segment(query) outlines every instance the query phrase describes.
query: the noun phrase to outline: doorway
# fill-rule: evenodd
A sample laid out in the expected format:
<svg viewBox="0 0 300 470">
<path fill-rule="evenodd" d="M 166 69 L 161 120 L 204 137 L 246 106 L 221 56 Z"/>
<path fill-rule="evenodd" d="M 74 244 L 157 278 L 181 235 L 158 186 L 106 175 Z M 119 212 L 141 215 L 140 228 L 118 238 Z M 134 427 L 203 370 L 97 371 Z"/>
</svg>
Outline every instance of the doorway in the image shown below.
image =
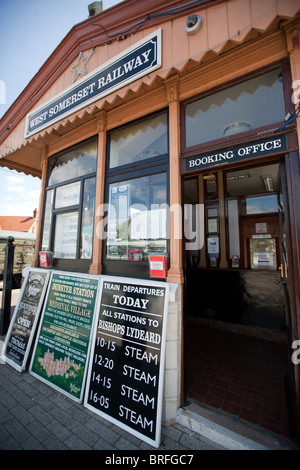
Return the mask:
<svg viewBox="0 0 300 470">
<path fill-rule="evenodd" d="M 221 410 L 283 435 L 289 438 L 288 411 L 286 397 L 286 378 L 288 366 L 288 341 L 286 327 L 286 301 L 282 278 L 282 246 L 285 240 L 283 199 L 281 185 L 281 174 L 285 167 L 278 161 L 269 163 L 194 175 L 183 181 L 184 194 L 183 199 L 185 204 L 204 204 L 204 245 L 197 251 L 185 251 L 185 395 L 187 403 L 194 400 Z M 198 226 L 193 218 L 195 211 L 190 211 L 192 228 Z"/>
</svg>

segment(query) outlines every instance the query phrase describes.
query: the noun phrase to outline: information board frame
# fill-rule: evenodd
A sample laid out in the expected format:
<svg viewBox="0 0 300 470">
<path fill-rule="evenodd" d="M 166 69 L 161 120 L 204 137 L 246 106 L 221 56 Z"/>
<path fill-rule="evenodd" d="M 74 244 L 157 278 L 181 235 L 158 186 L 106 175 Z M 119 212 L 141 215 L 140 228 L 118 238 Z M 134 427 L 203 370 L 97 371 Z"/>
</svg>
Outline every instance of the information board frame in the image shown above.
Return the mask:
<svg viewBox="0 0 300 470">
<path fill-rule="evenodd" d="M 29 268 L 29 269 L 24 278 L 19 297 L 13 313 L 3 346 L 1 354 L 1 359 L 21 373 L 25 370 L 35 333 L 38 323 L 48 285 L 50 274 L 49 270 L 38 268 Z M 18 353 L 18 350 L 24 349 L 21 347 L 22 338 L 15 338 L 14 345 L 10 348 L 13 350 L 15 346 L 15 360 L 7 355 L 7 349 L 11 342 L 15 330 L 18 335 L 24 336 L 27 334 L 28 339 L 26 344 L 23 343 L 25 347 L 25 352 L 23 356 L 23 360 L 19 360 L 19 363 L 16 362 Z M 43 286 L 40 290 L 36 285 L 30 285 L 30 280 L 34 284 L 34 281 L 42 274 L 44 278 Z M 21 316 L 26 308 L 26 306 L 29 313 L 25 313 L 25 317 Z M 32 308 L 36 309 L 35 313 L 33 313 Z M 36 303 L 37 297 L 39 302 Z M 18 329 L 20 330 L 18 334 Z"/>
<path fill-rule="evenodd" d="M 160 446 L 161 436 L 162 407 L 165 361 L 166 337 L 166 330 L 168 314 L 169 292 L 169 286 L 166 282 L 160 281 L 110 276 L 101 276 L 99 300 L 97 313 L 95 316 L 95 323 L 91 343 L 92 341 L 84 401 L 84 406 L 93 412 L 156 448 Z M 154 397 L 148 397 L 147 394 L 125 385 L 120 386 L 121 392 L 110 392 L 114 394 L 108 399 L 94 392 L 91 381 L 95 382 L 95 377 L 100 388 L 102 387 L 113 390 L 113 378 L 108 377 L 110 365 L 114 359 L 109 359 L 108 354 L 106 357 L 97 355 L 96 348 L 102 345 L 106 350 L 111 349 L 115 339 L 117 346 L 113 346 L 115 352 L 115 347 L 119 348 L 118 358 L 121 358 L 121 349 L 129 351 L 138 351 L 141 359 L 147 354 L 146 364 L 150 362 L 151 353 L 145 351 L 151 351 L 151 347 L 147 342 L 130 340 L 124 334 L 120 337 L 116 334 L 101 334 L 101 329 L 99 321 L 105 310 L 101 311 L 105 306 L 104 302 L 107 297 L 107 285 L 116 286 L 122 286 L 124 294 L 124 286 L 129 286 L 132 292 L 135 287 L 137 290 L 147 288 L 153 291 L 164 291 L 161 315 L 149 313 L 149 317 L 156 318 L 161 317 L 161 321 L 159 331 L 160 338 L 159 353 L 159 364 L 156 377 L 158 383 Z M 155 403 L 155 407 L 153 425 L 154 431 L 151 430 L 152 437 L 128 424 L 125 423 L 113 416 L 116 412 L 109 414 L 105 410 L 109 404 L 109 399 L 112 397 L 115 409 L 119 403 L 123 403 L 119 407 L 119 413 L 128 410 L 124 405 L 126 398 L 119 402 L 121 395 L 124 396 L 125 390 L 131 390 L 135 397 L 139 396 L 139 401 L 142 400 L 142 405 L 151 405 Z M 142 377 L 149 377 L 149 381 L 156 383 L 156 379 L 143 369 L 139 370 L 131 365 L 122 365 L 121 359 L 119 359 L 117 375 L 121 382 L 121 375 L 126 371 L 126 375 L 134 373 L 140 382 Z M 121 318 L 121 312 L 127 312 L 131 316 L 139 312 L 135 309 L 136 303 L 133 307 L 127 308 L 121 308 L 116 306 L 114 314 L 106 320 L 111 320 L 117 313 L 117 318 Z M 104 368 L 105 376 L 100 374 L 95 376 L 95 366 L 97 369 L 99 362 L 99 357 Z M 95 402 L 95 397 L 100 400 L 98 406 L 104 406 L 104 412 L 89 402 Z M 132 414 L 135 418 L 135 423 L 138 423 L 141 415 L 132 410 Z M 127 328 L 128 324 L 125 322 L 122 327 Z M 141 305 L 146 305 L 145 297 Z M 147 334 L 146 330 L 142 330 L 144 335 Z M 144 423 L 150 424 L 145 418 Z M 135 349 L 134 344 L 140 346 Z M 152 361 L 156 357 L 152 354 Z M 128 341 L 128 346 L 123 345 Z M 148 334 L 157 335 L 153 332 Z M 125 294 L 121 300 L 125 299 Z M 127 296 L 127 306 L 129 297 Z M 106 339 L 111 336 L 111 340 Z M 109 309 L 106 314 L 109 315 Z"/>
<path fill-rule="evenodd" d="M 38 332 L 30 365 L 30 374 L 78 403 L 82 403 L 91 346 L 91 338 L 95 322 L 95 313 L 98 309 L 99 295 L 99 285 L 100 277 L 83 273 L 60 271 L 52 271 L 45 300 Z M 74 294 L 74 283 L 71 289 L 73 279 L 77 279 L 76 289 L 80 288 L 80 281 L 83 285 L 88 280 L 94 280 L 93 290 L 96 295 L 87 294 L 94 299 L 90 315 L 84 301 L 80 306 L 80 300 L 78 296 L 73 298 L 68 297 Z M 82 309 L 83 315 L 92 317 L 90 323 L 85 322 L 88 326 L 76 324 L 78 309 Z M 84 343 L 85 350 L 74 354 L 75 347 L 67 344 L 75 341 L 79 344 Z M 84 328 L 88 330 L 87 339 L 82 342 L 83 333 L 78 330 Z M 59 374 L 63 377 L 60 381 L 56 380 L 60 385 L 56 383 L 54 379 L 50 380 L 50 376 L 58 378 Z M 74 382 L 68 381 L 70 391 L 66 390 L 67 381 L 74 374 Z M 71 360 L 72 354 L 75 359 L 79 360 L 81 355 L 83 360 L 83 364 Z M 60 279 L 65 279 L 66 286 L 58 287 Z M 53 319 L 53 324 L 46 325 L 47 320 L 46 315 Z M 44 372 L 37 372 L 39 363 Z M 44 333 L 55 335 L 53 339 Z M 59 369 L 60 374 L 51 373 Z M 60 302 L 59 306 L 53 302 Z M 80 377 L 76 382 L 76 375 Z M 61 354 L 65 354 L 62 360 Z M 51 287 L 55 284 L 55 289 Z M 70 330 L 68 334 L 68 325 Z"/>
</svg>

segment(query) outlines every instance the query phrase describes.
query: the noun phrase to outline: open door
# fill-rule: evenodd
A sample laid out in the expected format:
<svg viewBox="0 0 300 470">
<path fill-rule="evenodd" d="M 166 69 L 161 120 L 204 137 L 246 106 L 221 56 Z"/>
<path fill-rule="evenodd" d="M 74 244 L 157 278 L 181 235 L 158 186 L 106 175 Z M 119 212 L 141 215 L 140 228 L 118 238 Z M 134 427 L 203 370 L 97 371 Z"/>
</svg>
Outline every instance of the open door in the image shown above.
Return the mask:
<svg viewBox="0 0 300 470">
<path fill-rule="evenodd" d="M 280 267 L 281 283 L 283 287 L 284 293 L 285 306 L 286 322 L 288 333 L 290 336 L 291 320 L 291 311 L 290 296 L 288 278 L 288 263 L 287 240 L 287 232 L 286 228 L 285 215 L 285 208 L 284 199 L 286 202 L 287 197 L 283 195 L 283 191 L 285 191 L 286 174 L 285 173 L 285 167 L 282 163 L 280 166 L 280 179 L 278 199 L 279 228 L 280 240 Z"/>
<path fill-rule="evenodd" d="M 288 344 L 290 348 L 296 338 L 297 339 L 297 317 L 296 313 L 297 309 L 292 304 L 291 299 L 295 297 L 291 293 L 291 285 L 293 292 L 295 280 L 293 273 L 294 270 L 291 261 L 295 261 L 292 254 L 293 250 L 289 204 L 289 199 L 287 177 L 287 172 L 290 172 L 290 161 L 286 158 L 286 164 L 282 161 L 280 165 L 280 179 L 278 199 L 279 228 L 280 230 L 280 269 L 281 283 L 283 288 L 285 305 L 286 328 L 288 337 Z M 286 388 L 289 418 L 292 436 L 299 442 L 299 404 L 299 378 L 298 365 L 293 364 L 291 358 L 288 365 L 288 375 L 286 381 Z M 290 359 L 294 350 L 290 349 L 289 354 Z"/>
</svg>

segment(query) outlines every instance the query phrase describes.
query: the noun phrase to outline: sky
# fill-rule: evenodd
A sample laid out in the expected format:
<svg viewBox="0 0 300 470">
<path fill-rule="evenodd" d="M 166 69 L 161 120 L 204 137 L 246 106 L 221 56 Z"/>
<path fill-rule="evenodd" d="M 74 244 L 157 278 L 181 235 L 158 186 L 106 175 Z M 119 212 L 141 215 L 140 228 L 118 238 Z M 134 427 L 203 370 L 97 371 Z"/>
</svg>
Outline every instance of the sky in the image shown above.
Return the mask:
<svg viewBox="0 0 300 470">
<path fill-rule="evenodd" d="M 27 85 L 54 50 L 75 24 L 85 20 L 88 16 L 88 6 L 94 0 L 0 0 L 0 119 Z M 28 176 L 21 173 L 0 167 L 0 215 L 32 216 L 35 208 L 39 208 L 40 184 L 40 178 Z M 105 11 L 122 0 L 102 0 Z"/>
</svg>

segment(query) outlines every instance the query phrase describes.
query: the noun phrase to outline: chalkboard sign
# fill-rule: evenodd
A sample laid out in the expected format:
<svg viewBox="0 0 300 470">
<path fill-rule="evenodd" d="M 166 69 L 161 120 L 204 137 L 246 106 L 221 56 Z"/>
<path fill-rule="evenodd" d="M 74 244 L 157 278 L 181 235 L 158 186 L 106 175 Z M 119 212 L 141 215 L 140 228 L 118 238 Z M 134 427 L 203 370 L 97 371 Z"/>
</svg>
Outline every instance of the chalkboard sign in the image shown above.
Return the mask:
<svg viewBox="0 0 300 470">
<path fill-rule="evenodd" d="M 86 375 L 86 365 L 90 347 L 90 340 L 99 285 L 99 278 L 88 275 L 54 271 L 52 273 L 41 320 L 30 368 L 30 373 L 74 400 L 78 402 L 82 401 L 84 384 Z"/>
<path fill-rule="evenodd" d="M 46 270 L 30 268 L 27 275 L 24 280 L 18 301 L 7 333 L 2 352 L 2 359 L 20 372 L 25 369 L 32 342 L 38 321 L 46 290 L 50 273 Z"/>
<path fill-rule="evenodd" d="M 167 310 L 169 291 L 167 283 L 134 279 L 101 276 L 101 295 L 99 309 L 93 335 L 86 391 L 84 403 L 86 407 L 150 444 L 158 448 L 160 442 L 162 398 L 165 345 L 165 328 L 167 317 Z"/>
</svg>

